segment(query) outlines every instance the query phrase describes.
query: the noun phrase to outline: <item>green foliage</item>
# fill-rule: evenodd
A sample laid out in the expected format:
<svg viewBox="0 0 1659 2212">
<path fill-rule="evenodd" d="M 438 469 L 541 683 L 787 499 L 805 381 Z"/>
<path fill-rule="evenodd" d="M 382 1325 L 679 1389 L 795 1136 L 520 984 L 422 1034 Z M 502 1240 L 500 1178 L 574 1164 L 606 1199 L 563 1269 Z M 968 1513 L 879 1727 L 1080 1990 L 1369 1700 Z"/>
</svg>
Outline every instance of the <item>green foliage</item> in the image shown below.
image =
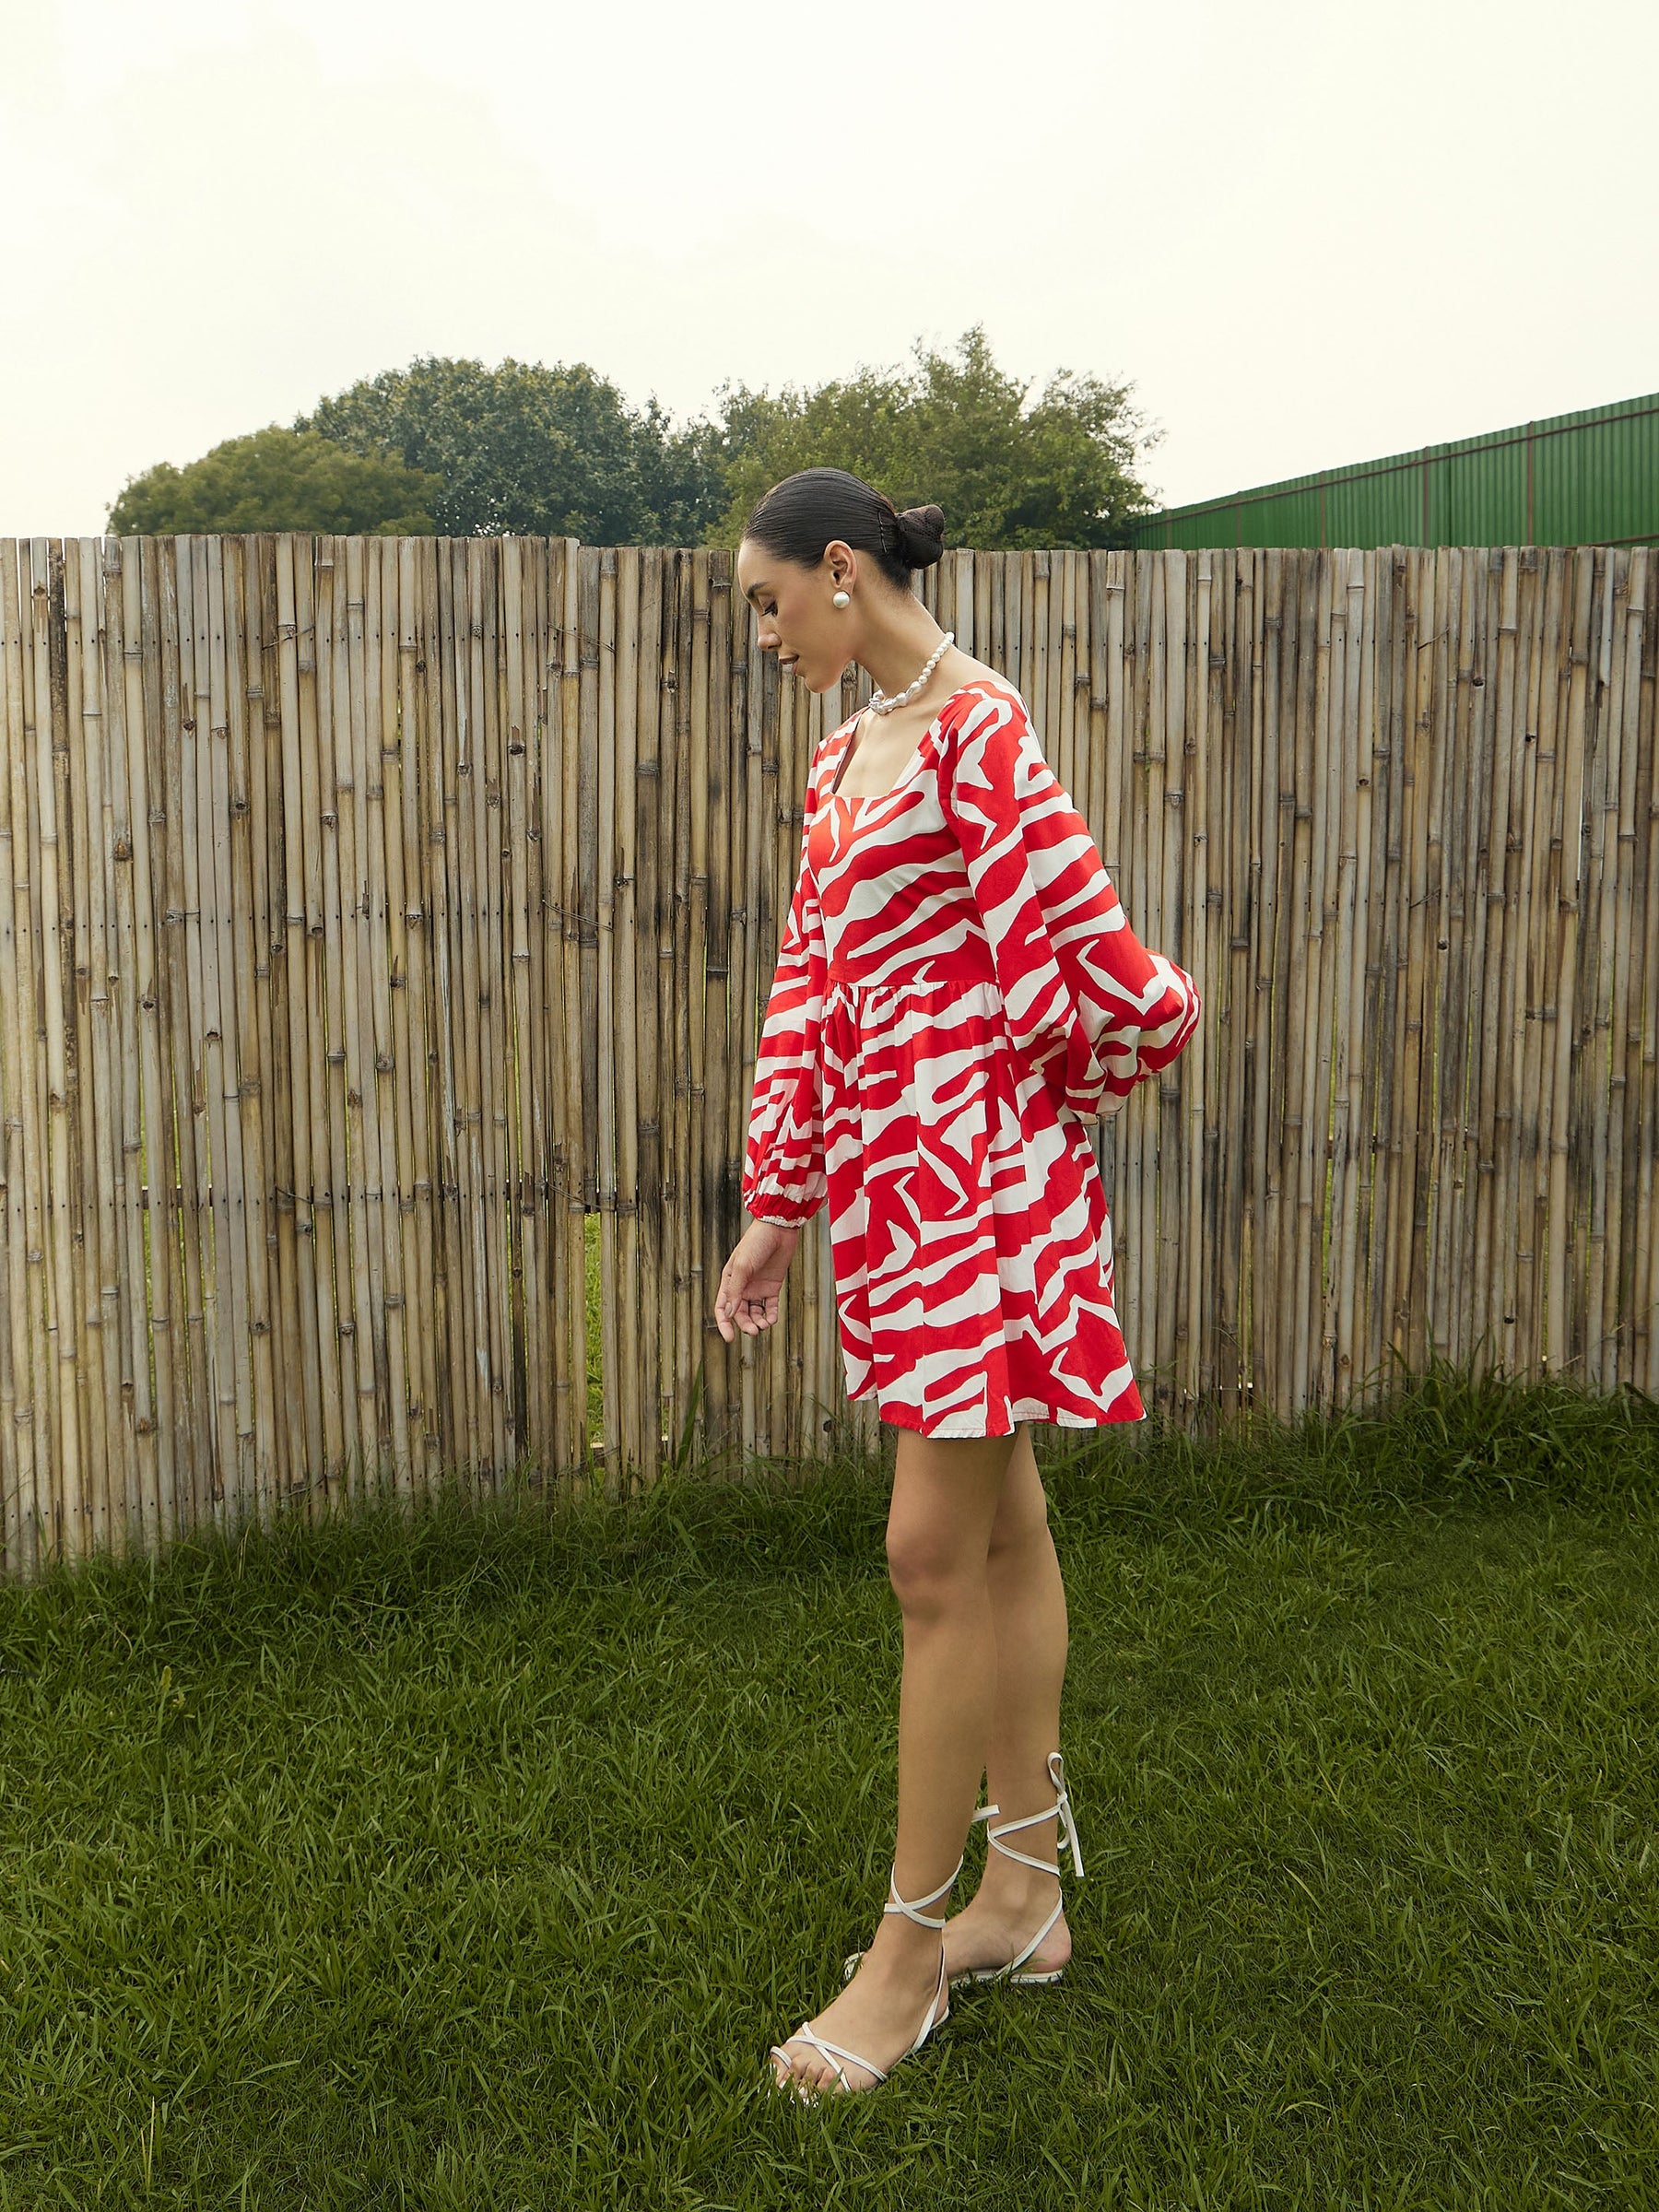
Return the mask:
<svg viewBox="0 0 1659 2212">
<path fill-rule="evenodd" d="M 107 528 L 117 535 L 287 530 L 338 534 L 424 535 L 433 532 L 432 500 L 441 488 L 436 479 L 380 453 L 360 455 L 313 430 L 272 427 L 227 441 L 182 469 L 163 463 L 128 480 L 112 509 Z"/>
<path fill-rule="evenodd" d="M 934 501 L 945 511 L 949 542 L 985 549 L 1126 546 L 1130 523 L 1152 504 L 1135 471 L 1137 452 L 1156 440 L 1129 399 L 1130 386 L 1064 371 L 1051 378 L 1034 405 L 1027 406 L 1028 386 L 998 368 L 982 325 L 966 332 L 952 356 L 916 347 L 910 371 L 865 370 L 850 381 L 773 394 L 724 386 L 724 426 L 722 445 L 729 499 L 709 541 L 735 546 L 749 512 L 769 487 L 802 467 L 834 465 L 865 477 L 902 506 Z"/>
<path fill-rule="evenodd" d="M 479 361 L 429 357 L 362 382 L 320 405 L 295 427 L 315 430 L 358 454 L 392 453 L 442 482 L 432 511 L 442 535 L 573 535 L 589 544 L 696 544 L 724 502 L 714 434 L 701 423 L 677 433 L 653 398 L 642 410 L 629 409 L 616 387 L 583 364 L 550 367 L 507 359 L 493 371 Z"/>
<path fill-rule="evenodd" d="M 1139 450 L 1156 441 L 1123 384 L 1061 371 L 1029 406 L 1029 386 L 998 368 L 982 326 L 973 326 L 948 355 L 917 346 L 909 370 L 870 370 L 809 389 L 722 386 L 716 418 L 676 426 L 653 397 L 637 409 L 590 367 L 427 357 L 354 384 L 294 422 L 229 441 L 182 469 L 163 464 L 129 481 L 112 508 L 109 527 L 117 533 L 276 529 L 464 535 L 574 535 L 589 545 L 735 543 L 754 503 L 771 484 L 800 467 L 827 464 L 854 470 L 904 505 L 935 500 L 945 509 L 950 543 L 991 548 L 1120 546 L 1151 501 L 1135 472 Z"/>
</svg>

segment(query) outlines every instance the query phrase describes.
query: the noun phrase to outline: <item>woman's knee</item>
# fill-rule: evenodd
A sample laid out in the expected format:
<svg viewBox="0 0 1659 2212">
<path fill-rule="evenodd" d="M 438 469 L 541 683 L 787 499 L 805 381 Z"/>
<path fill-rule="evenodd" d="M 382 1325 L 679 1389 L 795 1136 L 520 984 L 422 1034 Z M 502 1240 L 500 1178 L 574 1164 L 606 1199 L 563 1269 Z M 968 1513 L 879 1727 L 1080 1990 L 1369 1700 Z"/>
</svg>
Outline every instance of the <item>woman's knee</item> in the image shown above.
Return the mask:
<svg viewBox="0 0 1659 2212">
<path fill-rule="evenodd" d="M 905 1618 L 919 1620 L 941 1618 L 954 1610 L 983 1603 L 987 1560 L 982 1549 L 976 1558 L 957 1539 L 955 1531 L 916 1524 L 889 1524 L 887 1535 L 887 1557 L 890 1583 Z"/>
</svg>

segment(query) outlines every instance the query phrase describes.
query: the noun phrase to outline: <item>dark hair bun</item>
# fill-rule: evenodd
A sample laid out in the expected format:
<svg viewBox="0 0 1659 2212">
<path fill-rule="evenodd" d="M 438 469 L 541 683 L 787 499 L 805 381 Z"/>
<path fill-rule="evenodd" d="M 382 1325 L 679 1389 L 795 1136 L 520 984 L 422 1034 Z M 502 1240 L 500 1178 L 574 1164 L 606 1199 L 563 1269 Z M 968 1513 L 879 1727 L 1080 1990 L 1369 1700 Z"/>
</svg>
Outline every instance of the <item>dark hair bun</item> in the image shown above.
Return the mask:
<svg viewBox="0 0 1659 2212">
<path fill-rule="evenodd" d="M 938 562 L 944 550 L 945 518 L 942 509 L 935 504 L 907 508 L 897 515 L 901 552 L 912 569 L 923 569 Z"/>
</svg>

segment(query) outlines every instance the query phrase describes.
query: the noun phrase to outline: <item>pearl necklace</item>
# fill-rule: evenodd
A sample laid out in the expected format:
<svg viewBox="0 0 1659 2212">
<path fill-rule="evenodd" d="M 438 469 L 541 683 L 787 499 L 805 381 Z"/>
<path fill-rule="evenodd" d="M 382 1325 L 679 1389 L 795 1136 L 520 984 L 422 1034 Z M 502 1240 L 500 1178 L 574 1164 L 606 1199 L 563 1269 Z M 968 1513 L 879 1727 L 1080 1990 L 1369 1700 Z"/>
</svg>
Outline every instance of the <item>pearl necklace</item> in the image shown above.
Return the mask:
<svg viewBox="0 0 1659 2212">
<path fill-rule="evenodd" d="M 914 699 L 924 688 L 947 649 L 954 642 L 954 631 L 947 631 L 915 680 L 902 691 L 890 697 L 882 693 L 878 687 L 874 689 L 869 704 L 873 712 L 878 716 L 886 716 Z"/>
</svg>

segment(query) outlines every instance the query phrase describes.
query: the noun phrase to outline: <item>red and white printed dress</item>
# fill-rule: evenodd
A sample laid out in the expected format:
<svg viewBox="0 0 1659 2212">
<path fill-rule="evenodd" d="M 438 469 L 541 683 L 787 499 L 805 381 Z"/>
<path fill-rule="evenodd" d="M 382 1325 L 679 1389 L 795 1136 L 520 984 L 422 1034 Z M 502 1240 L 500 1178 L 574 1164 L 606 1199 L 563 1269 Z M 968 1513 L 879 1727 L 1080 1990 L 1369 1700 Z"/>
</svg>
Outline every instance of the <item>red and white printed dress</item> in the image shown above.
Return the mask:
<svg viewBox="0 0 1659 2212">
<path fill-rule="evenodd" d="M 1023 1421 L 1081 1427 L 1145 1417 L 1114 1311 L 1112 1229 L 1092 1143 L 1080 1119 L 1171 1063 L 1194 1033 L 1201 1009 L 1194 980 L 1134 937 L 1087 825 L 1044 759 L 1019 694 L 1004 683 L 977 678 L 948 699 L 889 792 L 848 797 L 832 790 L 858 717 L 827 735 L 815 756 L 805 799 L 802 860 L 759 1042 L 742 1182 L 743 1202 L 753 1218 L 799 1225 L 827 1200 L 840 1335 L 851 1400 L 875 1396 L 880 1419 L 941 1438 L 1005 1435 Z"/>
</svg>

